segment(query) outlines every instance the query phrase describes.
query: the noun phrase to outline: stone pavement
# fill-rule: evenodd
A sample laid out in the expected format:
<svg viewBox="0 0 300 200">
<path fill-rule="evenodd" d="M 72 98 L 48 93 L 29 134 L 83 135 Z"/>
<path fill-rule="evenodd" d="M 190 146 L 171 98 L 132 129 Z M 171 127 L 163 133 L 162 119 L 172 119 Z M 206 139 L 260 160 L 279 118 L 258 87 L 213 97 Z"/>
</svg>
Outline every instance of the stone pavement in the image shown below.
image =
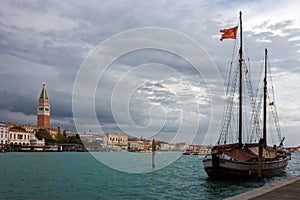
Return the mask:
<svg viewBox="0 0 300 200">
<path fill-rule="evenodd" d="M 290 178 L 274 183 L 258 188 L 248 192 L 246 192 L 236 196 L 225 199 L 227 200 L 243 200 L 247 199 L 256 200 L 286 200 L 295 200 L 299 199 L 300 200 L 300 176 Z"/>
</svg>

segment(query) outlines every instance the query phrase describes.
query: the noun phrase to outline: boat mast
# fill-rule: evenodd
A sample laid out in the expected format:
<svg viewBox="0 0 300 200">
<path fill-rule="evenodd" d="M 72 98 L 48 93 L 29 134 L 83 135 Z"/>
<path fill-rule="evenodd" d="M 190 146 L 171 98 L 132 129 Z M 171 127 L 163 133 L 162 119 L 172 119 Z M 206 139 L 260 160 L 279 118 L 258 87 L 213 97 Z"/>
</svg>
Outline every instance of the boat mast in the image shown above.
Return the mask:
<svg viewBox="0 0 300 200">
<path fill-rule="evenodd" d="M 266 103 L 267 95 L 267 56 L 268 52 L 266 48 L 265 50 L 265 69 L 264 86 L 264 94 L 263 111 L 263 135 L 264 143 L 265 147 L 267 145 L 266 128 L 266 121 L 267 115 L 266 117 L 267 111 L 267 101 Z"/>
<path fill-rule="evenodd" d="M 240 74 L 239 79 L 239 136 L 238 141 L 239 139 L 239 145 L 242 146 L 242 60 L 243 62 L 242 56 L 243 58 L 242 51 L 242 13 L 240 10 L 240 42 L 239 57 L 240 55 L 239 62 L 239 71 L 240 69 L 239 76 Z"/>
</svg>

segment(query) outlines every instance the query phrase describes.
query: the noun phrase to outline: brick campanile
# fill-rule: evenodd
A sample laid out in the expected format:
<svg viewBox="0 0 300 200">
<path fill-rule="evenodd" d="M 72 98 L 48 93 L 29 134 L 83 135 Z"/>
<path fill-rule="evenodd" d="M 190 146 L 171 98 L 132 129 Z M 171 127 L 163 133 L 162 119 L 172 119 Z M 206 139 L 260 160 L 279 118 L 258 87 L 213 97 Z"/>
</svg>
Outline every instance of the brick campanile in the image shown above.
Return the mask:
<svg viewBox="0 0 300 200">
<path fill-rule="evenodd" d="M 50 129 L 50 103 L 48 98 L 48 94 L 47 94 L 45 82 L 44 81 L 41 93 L 38 101 L 37 116 L 37 127 L 40 128 L 46 128 Z"/>
</svg>

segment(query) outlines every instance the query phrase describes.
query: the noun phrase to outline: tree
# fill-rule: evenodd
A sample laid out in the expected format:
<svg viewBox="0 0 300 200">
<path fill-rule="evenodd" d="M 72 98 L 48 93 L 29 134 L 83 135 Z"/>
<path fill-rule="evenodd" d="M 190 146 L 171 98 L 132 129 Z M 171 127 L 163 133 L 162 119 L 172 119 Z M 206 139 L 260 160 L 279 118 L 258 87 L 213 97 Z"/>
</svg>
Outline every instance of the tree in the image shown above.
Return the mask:
<svg viewBox="0 0 300 200">
<path fill-rule="evenodd" d="M 79 135 L 77 133 L 76 136 L 69 136 L 67 139 L 67 143 L 69 143 L 82 144 L 82 140 L 81 142 Z"/>
<path fill-rule="evenodd" d="M 67 139 L 65 135 L 61 133 L 57 133 L 56 138 L 55 138 L 57 143 L 66 143 Z"/>
<path fill-rule="evenodd" d="M 45 139 L 45 143 L 47 144 L 55 142 L 50 134 L 49 130 L 47 129 L 39 129 L 37 133 L 36 132 L 36 137 L 40 140 L 44 138 Z"/>
</svg>

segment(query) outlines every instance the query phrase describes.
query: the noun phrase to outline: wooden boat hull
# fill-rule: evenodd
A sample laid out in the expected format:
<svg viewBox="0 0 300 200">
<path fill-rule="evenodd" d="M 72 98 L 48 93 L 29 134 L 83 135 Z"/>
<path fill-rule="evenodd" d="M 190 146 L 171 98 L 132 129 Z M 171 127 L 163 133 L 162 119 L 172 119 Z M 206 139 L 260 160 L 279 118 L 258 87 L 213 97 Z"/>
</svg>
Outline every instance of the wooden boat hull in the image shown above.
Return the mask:
<svg viewBox="0 0 300 200">
<path fill-rule="evenodd" d="M 258 162 L 240 162 L 232 160 L 222 158 L 218 158 L 218 166 L 213 166 L 213 162 L 211 158 L 203 160 L 204 168 L 209 177 L 216 178 L 231 178 L 235 177 L 239 178 L 252 177 L 257 177 L 258 175 Z M 277 175 L 283 172 L 288 164 L 288 162 L 289 158 L 287 157 L 281 160 L 271 161 L 264 161 L 262 167 L 262 176 L 265 177 L 270 177 L 276 175 Z"/>
</svg>

